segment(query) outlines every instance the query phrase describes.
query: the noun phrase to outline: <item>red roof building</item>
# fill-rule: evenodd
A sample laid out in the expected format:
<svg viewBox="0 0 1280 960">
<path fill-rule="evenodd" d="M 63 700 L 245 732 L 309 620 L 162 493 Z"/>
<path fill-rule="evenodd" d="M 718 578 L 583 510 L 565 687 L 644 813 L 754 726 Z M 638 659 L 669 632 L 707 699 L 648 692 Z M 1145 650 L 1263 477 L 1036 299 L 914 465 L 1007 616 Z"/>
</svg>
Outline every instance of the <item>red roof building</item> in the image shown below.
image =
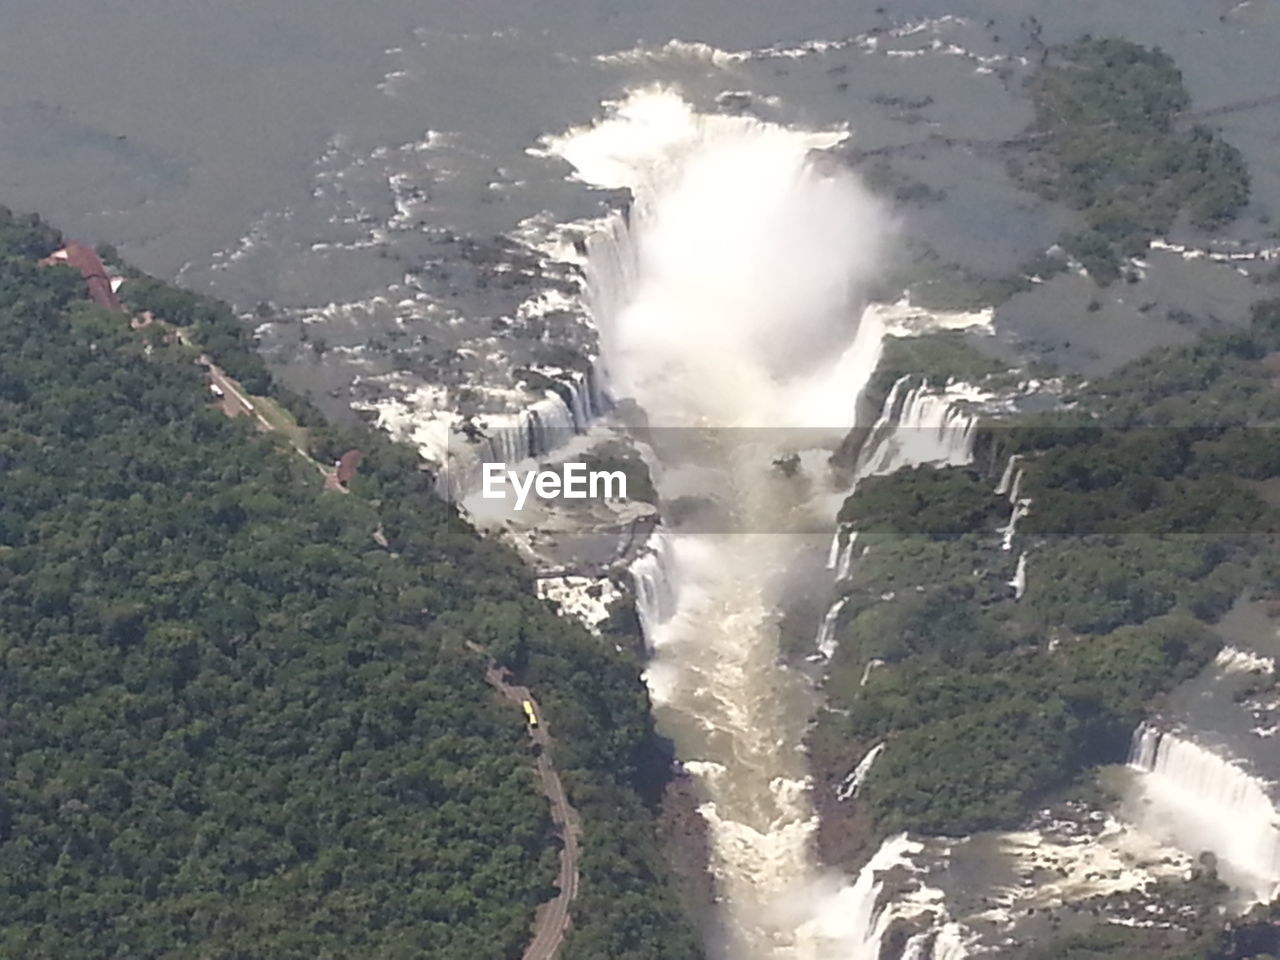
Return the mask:
<svg viewBox="0 0 1280 960">
<path fill-rule="evenodd" d="M 69 242 L 65 248 L 56 252 L 40 262 L 47 265 L 51 264 L 64 263 L 80 272 L 87 288 L 90 299 L 100 306 L 115 311 L 123 311 L 123 307 L 112 287 L 112 281 L 104 265 L 93 249 L 85 244 L 77 242 Z"/>
<path fill-rule="evenodd" d="M 345 452 L 336 464 L 336 478 L 339 483 L 345 484 L 355 477 L 358 471 L 358 466 L 364 455 L 362 451 L 355 449 Z"/>
</svg>

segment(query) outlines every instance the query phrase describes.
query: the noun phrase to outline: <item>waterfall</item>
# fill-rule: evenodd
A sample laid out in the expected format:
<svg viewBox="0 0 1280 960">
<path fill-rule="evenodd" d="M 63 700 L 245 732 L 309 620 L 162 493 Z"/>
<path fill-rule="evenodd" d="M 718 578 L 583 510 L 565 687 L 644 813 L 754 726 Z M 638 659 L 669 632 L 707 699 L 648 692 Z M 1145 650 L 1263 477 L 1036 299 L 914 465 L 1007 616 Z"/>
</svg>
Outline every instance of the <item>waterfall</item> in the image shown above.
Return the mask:
<svg viewBox="0 0 1280 960">
<path fill-rule="evenodd" d="M 815 704 L 802 677 L 780 670 L 778 608 L 789 574 L 812 547 L 806 533 L 816 528 L 811 489 L 774 483 L 779 431 L 737 428 L 803 428 L 786 436 L 819 437 L 799 452 L 826 456 L 854 424 L 859 399 L 880 358 L 884 325 L 861 307 L 859 291 L 871 274 L 883 219 L 879 204 L 841 167 L 817 162 L 812 153 L 838 144 L 844 133 L 791 130 L 742 116 L 700 114 L 673 92 L 654 88 L 631 93 L 596 123 L 545 140 L 545 153 L 568 161 L 581 181 L 633 194 L 628 213 L 605 217 L 585 242 L 587 299 L 596 324 L 611 395 L 636 403 L 652 428 L 697 428 L 701 442 L 655 446 L 655 484 L 664 504 L 681 495 L 707 501 L 724 520 L 723 533 L 665 532 L 632 568 L 641 622 L 654 655 L 646 675 L 662 685 L 657 722 L 706 794 L 702 810 L 711 834 L 711 864 L 721 896 L 724 953 L 738 960 L 838 960 L 866 955 L 882 934 L 875 904 L 882 887 L 873 870 L 837 890 L 815 861 L 811 841 L 816 824 L 801 745 Z M 895 860 L 892 849 L 874 863 L 883 870 Z"/>
<path fill-rule="evenodd" d="M 547 389 L 542 397 L 519 411 L 478 415 L 463 429 L 457 414 L 449 414 L 444 429 L 425 430 L 418 437 L 411 428 L 419 425 L 410 419 L 410 431 L 400 430 L 402 438 L 415 441 L 425 457 L 440 466 L 436 478 L 436 491 L 442 498 L 460 502 L 481 489 L 483 462 L 503 462 L 510 468 L 551 454 L 565 445 L 573 436 L 586 432 L 591 423 L 610 409 L 611 401 L 599 384 L 600 377 L 594 363 L 587 372 L 559 371 L 547 375 L 557 383 L 555 388 Z"/>
<path fill-rule="evenodd" d="M 892 385 L 860 451 L 855 477 L 864 476 L 863 465 L 876 458 L 880 450 L 892 436 L 894 427 L 901 412 L 902 406 L 901 395 L 904 388 L 912 378 L 910 373 L 899 377 Z"/>
<path fill-rule="evenodd" d="M 844 801 L 856 798 L 869 773 L 874 762 L 886 746 L 883 742 L 871 747 L 850 773 L 837 788 L 837 800 Z"/>
<path fill-rule="evenodd" d="M 474 441 L 455 431 L 445 449 L 443 469 L 437 475 L 437 491 L 450 500 L 463 500 L 481 488 L 483 462 L 503 462 L 510 468 L 551 452 L 577 432 L 573 415 L 568 404 L 555 390 L 548 390 L 542 398 L 519 412 L 478 416 L 472 427 L 476 436 Z"/>
<path fill-rule="evenodd" d="M 861 452 L 855 473 L 858 478 L 890 474 L 901 468 L 927 464 L 938 466 L 961 466 L 972 462 L 974 438 L 978 417 L 959 401 L 972 398 L 972 391 L 962 385 L 949 384 L 941 388 L 932 388 L 926 379 L 908 390 L 909 375 L 895 381 Z"/>
<path fill-rule="evenodd" d="M 910 936 L 903 950 L 902 960 L 931 960 L 933 943 L 936 935 L 932 930 Z"/>
<path fill-rule="evenodd" d="M 847 598 L 841 598 L 831 606 L 825 615 L 820 626 L 816 642 L 816 648 L 826 659 L 830 660 L 836 649 L 836 642 L 835 631 L 840 613 L 847 602 Z"/>
<path fill-rule="evenodd" d="M 596 360 L 588 368 L 585 374 L 581 374 L 574 393 L 575 418 L 581 431 L 585 431 L 592 421 L 606 414 L 612 407 L 612 401 L 604 385 L 602 361 Z"/>
<path fill-rule="evenodd" d="M 855 548 L 858 537 L 858 532 L 850 526 L 846 524 L 841 525 L 833 539 L 833 548 L 836 552 L 834 565 L 829 562 L 828 569 L 834 568 L 836 582 L 842 581 L 850 575 L 855 557 Z"/>
<path fill-rule="evenodd" d="M 547 454 L 561 445 L 577 432 L 578 428 L 571 408 L 557 392 L 552 390 L 523 413 L 522 419 L 527 426 L 529 434 L 522 459 L 529 459 Z"/>
<path fill-rule="evenodd" d="M 963 399 L 974 399 L 974 392 L 963 384 L 950 384 L 940 389 L 931 388 L 926 380 L 911 388 L 912 375 L 904 375 L 894 382 L 860 450 L 854 472 L 854 490 L 859 481 L 868 477 L 888 475 L 902 468 L 930 464 L 936 466 L 961 466 L 971 462 L 978 416 L 959 403 Z M 841 524 L 833 537 L 827 567 L 834 570 L 837 583 L 851 574 L 857 531 L 849 524 Z"/>
<path fill-rule="evenodd" d="M 635 288 L 638 269 L 636 244 L 626 214 L 615 211 L 596 224 L 585 243 L 586 257 L 583 270 L 586 282 L 586 300 L 589 311 L 600 327 L 602 320 L 620 316 L 631 298 Z"/>
<path fill-rule="evenodd" d="M 902 960 L 961 960 L 969 954 L 962 926 L 952 921 L 911 936 L 903 949 Z"/>
<path fill-rule="evenodd" d="M 1020 499 L 1021 488 L 1025 472 L 1023 468 L 1018 467 L 1014 474 L 1012 483 L 1009 488 L 1008 495 L 1010 505 L 1016 505 Z"/>
<path fill-rule="evenodd" d="M 1022 455 L 1018 454 L 1011 454 L 1007 461 L 1001 477 L 994 491 L 995 495 L 1000 496 L 1007 496 L 1010 492 L 1015 469 L 1017 469 L 1018 462 L 1022 459 Z"/>
<path fill-rule="evenodd" d="M 804 956 L 834 957 L 838 960 L 879 960 L 885 935 L 896 920 L 928 921 L 934 925 L 938 918 L 936 899 L 941 893 L 927 888 L 918 891 L 915 900 L 909 898 L 888 902 L 884 875 L 895 869 L 916 873 L 910 857 L 923 849 L 923 845 L 900 834 L 886 839 L 859 873 L 854 884 L 820 895 L 815 918 L 802 927 L 801 932 L 810 943 L 840 945 L 839 952 L 810 954 Z M 966 953 L 960 924 L 942 923 L 926 933 L 933 938 L 932 953 L 933 960 L 961 960 Z M 923 950 L 926 941 L 917 941 L 916 950 Z"/>
<path fill-rule="evenodd" d="M 832 570 L 837 569 L 847 541 L 857 533 L 846 524 L 840 524 L 832 536 L 825 569 Z"/>
<path fill-rule="evenodd" d="M 1027 582 L 1027 561 L 1028 555 L 1025 551 L 1020 554 L 1017 564 L 1014 576 L 1007 584 L 1014 589 L 1014 600 L 1020 600 L 1025 593 Z"/>
<path fill-rule="evenodd" d="M 1013 455 L 1006 467 L 1005 473 L 996 489 L 997 494 L 1007 493 L 1009 502 L 1012 506 L 1009 522 L 1001 531 L 1001 549 L 1006 552 L 1011 551 L 1019 521 L 1029 514 L 1032 500 L 1021 497 L 1021 490 L 1025 472 L 1023 468 L 1014 464 L 1019 455 Z M 1012 473 L 1012 483 L 1007 482 L 1009 473 Z"/>
<path fill-rule="evenodd" d="M 962 960 L 969 955 L 968 942 L 963 926 L 955 922 L 946 922 L 938 929 L 933 945 L 932 960 Z"/>
<path fill-rule="evenodd" d="M 1016 501 L 1013 507 L 1008 524 L 1004 527 L 1001 533 L 1001 549 L 1006 552 L 1011 551 L 1016 533 L 1017 524 L 1023 518 L 1029 514 L 1031 502 L 1025 498 Z"/>
<path fill-rule="evenodd" d="M 580 374 L 575 377 L 571 393 L 571 413 L 575 428 L 580 431 L 585 430 L 594 415 L 592 398 L 587 389 L 588 377 Z"/>
<path fill-rule="evenodd" d="M 1143 830 L 1192 854 L 1207 850 L 1217 855 L 1223 878 L 1261 900 L 1271 900 L 1280 890 L 1280 816 L 1271 795 L 1272 785 L 1248 772 L 1238 763 L 1178 733 L 1144 722 L 1134 733 L 1128 765 L 1139 773 L 1137 825 Z"/>
<path fill-rule="evenodd" d="M 651 644 L 659 626 L 671 619 L 677 607 L 676 564 L 671 538 L 660 531 L 655 531 L 650 537 L 640 557 L 631 564 L 630 569 L 635 595 L 636 609 L 645 639 Z"/>
</svg>

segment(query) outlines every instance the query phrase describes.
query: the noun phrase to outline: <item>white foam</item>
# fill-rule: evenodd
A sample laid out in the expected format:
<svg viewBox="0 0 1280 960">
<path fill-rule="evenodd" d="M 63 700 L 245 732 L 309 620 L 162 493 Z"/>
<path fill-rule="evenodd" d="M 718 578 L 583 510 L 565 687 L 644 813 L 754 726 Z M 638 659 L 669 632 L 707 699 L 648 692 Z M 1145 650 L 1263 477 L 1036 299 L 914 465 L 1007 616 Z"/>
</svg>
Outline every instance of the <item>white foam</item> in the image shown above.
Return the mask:
<svg viewBox="0 0 1280 960">
<path fill-rule="evenodd" d="M 874 746 L 863 756 L 850 773 L 838 786 L 836 792 L 837 800 L 844 801 L 856 798 L 868 775 L 875 761 L 886 746 L 883 742 Z"/>
<path fill-rule="evenodd" d="M 1129 765 L 1141 774 L 1131 806 L 1136 824 L 1150 834 L 1194 854 L 1208 849 L 1217 855 L 1224 878 L 1261 901 L 1272 899 L 1280 890 L 1280 814 L 1271 795 L 1273 785 L 1250 772 L 1241 763 L 1179 734 L 1145 723 L 1135 731 Z"/>
<path fill-rule="evenodd" d="M 602 623 L 608 618 L 610 604 L 620 597 L 620 593 L 609 579 L 578 576 L 567 576 L 555 578 L 542 578 L 537 581 L 537 596 L 557 603 L 562 613 L 580 621 L 593 632 L 598 634 Z"/>
<path fill-rule="evenodd" d="M 1243 650 L 1230 645 L 1222 647 L 1214 662 L 1222 668 L 1224 673 L 1253 672 L 1276 673 L 1276 663 L 1274 658 L 1261 655 L 1253 651 Z"/>
</svg>

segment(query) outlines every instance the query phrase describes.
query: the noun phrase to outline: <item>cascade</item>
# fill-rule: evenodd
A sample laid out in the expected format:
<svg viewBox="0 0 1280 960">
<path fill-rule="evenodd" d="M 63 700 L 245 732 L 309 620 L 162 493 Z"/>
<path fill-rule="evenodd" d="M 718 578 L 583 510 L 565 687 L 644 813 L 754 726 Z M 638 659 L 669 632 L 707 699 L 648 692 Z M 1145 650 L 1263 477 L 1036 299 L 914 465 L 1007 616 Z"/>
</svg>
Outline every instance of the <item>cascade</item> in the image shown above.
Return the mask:
<svg viewBox="0 0 1280 960">
<path fill-rule="evenodd" d="M 636 285 L 637 270 L 637 249 L 627 215 L 616 211 L 595 224 L 585 243 L 586 255 L 583 270 L 585 281 L 585 297 L 589 313 L 598 320 L 620 316 L 631 298 Z"/>
<path fill-rule="evenodd" d="M 960 466 L 972 462 L 974 437 L 979 418 L 955 401 L 970 394 L 962 385 L 949 385 L 940 391 L 930 388 L 927 380 L 910 389 L 911 375 L 904 375 L 894 382 L 860 451 L 854 473 L 854 486 L 865 477 L 886 475 L 906 467 L 930 464 L 938 466 Z M 837 583 L 851 574 L 857 532 L 850 524 L 841 524 L 833 536 L 827 567 L 834 570 Z"/>
<path fill-rule="evenodd" d="M 630 565 L 630 572 L 633 582 L 637 614 L 646 640 L 651 644 L 658 627 L 670 619 L 677 608 L 677 594 L 676 561 L 671 538 L 660 531 L 655 531 L 649 538 L 641 555 Z"/>
<path fill-rule="evenodd" d="M 835 631 L 840 613 L 847 602 L 847 598 L 841 598 L 834 603 L 826 613 L 820 626 L 816 642 L 816 648 L 828 661 L 834 654 L 836 647 Z"/>
<path fill-rule="evenodd" d="M 859 458 L 855 473 L 855 479 L 863 474 L 862 466 L 870 460 L 876 459 L 875 455 L 892 438 L 893 430 L 902 407 L 901 396 L 904 389 L 912 378 L 909 373 L 899 377 L 892 385 L 859 453 Z"/>
<path fill-rule="evenodd" d="M 1031 500 L 1020 496 L 1025 472 L 1022 467 L 1014 467 L 1014 461 L 1018 456 L 1014 454 L 1006 468 L 1006 473 L 1013 471 L 1012 483 L 1008 485 L 1008 499 L 1012 507 L 1009 522 L 1002 530 L 1001 539 L 1001 549 L 1006 552 L 1012 550 L 1018 522 L 1030 513 Z M 996 491 L 998 495 L 1006 485 L 1003 477 Z"/>
<path fill-rule="evenodd" d="M 837 800 L 844 801 L 855 798 L 869 773 L 873 764 L 886 745 L 882 742 L 872 747 L 861 759 L 851 772 L 837 788 Z"/>
<path fill-rule="evenodd" d="M 873 670 L 877 668 L 885 665 L 885 661 L 879 658 L 873 658 L 867 662 L 859 682 L 859 687 L 865 686 Z"/>
<path fill-rule="evenodd" d="M 835 576 L 837 582 L 845 579 L 850 576 L 855 555 L 855 550 L 858 534 L 857 530 L 850 530 L 838 559 Z"/>
<path fill-rule="evenodd" d="M 1020 600 L 1025 593 L 1027 582 L 1027 561 L 1028 555 L 1025 551 L 1020 554 L 1017 564 L 1014 576 L 1007 584 L 1014 589 L 1014 600 Z"/>
<path fill-rule="evenodd" d="M 574 425 L 577 430 L 582 431 L 586 429 L 589 423 L 594 417 L 593 404 L 590 392 L 590 375 L 575 374 L 571 390 L 571 412 Z"/>
<path fill-rule="evenodd" d="M 884 937 L 895 920 L 907 918 L 934 918 L 935 910 L 913 903 L 885 903 L 885 874 L 894 868 L 913 870 L 910 856 L 921 851 L 922 845 L 901 834 L 886 839 L 859 873 L 854 884 L 821 895 L 817 915 L 801 930 L 810 942 L 817 944 L 841 944 L 840 952 L 805 954 L 805 960 L 812 956 L 831 957 L 835 960 L 879 960 Z M 933 950 L 934 960 L 961 960 L 965 953 L 957 924 L 945 924 L 937 929 Z M 945 953 L 938 952 L 944 946 Z"/>
<path fill-rule="evenodd" d="M 828 554 L 826 568 L 835 571 L 835 578 L 837 582 L 846 578 L 851 571 L 855 547 L 858 537 L 858 533 L 850 524 L 840 524 L 833 535 Z"/>
<path fill-rule="evenodd" d="M 1272 899 L 1280 888 L 1280 816 L 1271 795 L 1272 785 L 1248 772 L 1240 764 L 1180 734 L 1144 722 L 1134 733 L 1128 765 L 1139 773 L 1136 825 L 1141 829 L 1194 855 L 1206 850 L 1215 853 L 1224 879 L 1260 900 Z"/>
<path fill-rule="evenodd" d="M 936 934 L 931 930 L 911 936 L 904 947 L 901 960 L 931 960 L 933 944 Z"/>
<path fill-rule="evenodd" d="M 528 438 L 523 459 L 533 458 L 547 454 L 564 443 L 578 431 L 571 408 L 557 391 L 548 391 L 544 398 L 536 402 L 524 412 L 521 419 L 527 424 Z"/>
<path fill-rule="evenodd" d="M 423 452 L 430 459 L 443 465 L 436 478 L 436 490 L 441 497 L 455 501 L 463 500 L 481 488 L 483 462 L 505 462 L 509 468 L 554 452 L 575 435 L 585 432 L 593 421 L 607 411 L 611 405 L 607 395 L 598 385 L 599 377 L 593 364 L 586 374 L 575 372 L 557 379 L 561 389 L 548 389 L 542 398 L 516 412 L 481 415 L 475 419 L 480 436 L 477 442 L 470 441 L 453 425 L 445 432 L 445 441 L 432 443 Z"/>
<path fill-rule="evenodd" d="M 1012 483 L 1009 488 L 1008 495 L 1010 505 L 1016 505 L 1020 499 L 1021 488 L 1025 472 L 1023 468 L 1018 467 L 1014 474 Z"/>
<path fill-rule="evenodd" d="M 932 960 L 962 960 L 969 954 L 968 943 L 964 928 L 961 924 L 954 922 L 945 922 L 938 930 L 933 945 Z"/>
<path fill-rule="evenodd" d="M 826 565 L 826 569 L 831 570 L 838 569 L 847 541 L 856 536 L 856 532 L 847 524 L 839 524 L 831 539 Z"/>
<path fill-rule="evenodd" d="M 910 390 L 906 388 L 911 376 L 903 376 L 894 383 L 859 457 L 856 478 L 885 475 L 904 467 L 931 464 L 939 466 L 962 466 L 972 461 L 974 436 L 979 417 L 956 402 L 966 395 L 960 388 L 950 385 L 939 389 L 931 388 L 926 379 Z"/>
<path fill-rule="evenodd" d="M 1008 524 L 1003 528 L 1001 536 L 1001 549 L 1006 552 L 1012 550 L 1013 542 L 1016 535 L 1016 530 L 1018 522 L 1030 513 L 1030 500 L 1020 499 L 1015 502 Z"/>
<path fill-rule="evenodd" d="M 1008 459 L 999 481 L 994 491 L 995 495 L 1000 496 L 1008 496 L 1010 491 L 1015 469 L 1023 456 L 1019 454 L 1011 454 Z"/>
<path fill-rule="evenodd" d="M 962 925 L 952 922 L 947 922 L 938 927 L 916 934 L 909 938 L 903 950 L 902 960 L 962 960 L 968 953 Z"/>
</svg>

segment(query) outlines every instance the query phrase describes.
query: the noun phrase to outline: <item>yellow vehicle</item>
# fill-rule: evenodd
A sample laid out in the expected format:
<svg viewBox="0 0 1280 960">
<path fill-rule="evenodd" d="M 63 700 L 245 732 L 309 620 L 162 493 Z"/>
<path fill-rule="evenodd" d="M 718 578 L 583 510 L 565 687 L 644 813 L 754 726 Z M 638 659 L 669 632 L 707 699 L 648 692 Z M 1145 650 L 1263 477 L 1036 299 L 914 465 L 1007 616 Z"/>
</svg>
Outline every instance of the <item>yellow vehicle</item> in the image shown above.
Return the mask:
<svg viewBox="0 0 1280 960">
<path fill-rule="evenodd" d="M 533 728 L 537 728 L 539 724 L 538 718 L 534 709 L 533 703 L 529 700 L 522 700 L 522 707 L 525 713 L 529 726 Z"/>
</svg>

